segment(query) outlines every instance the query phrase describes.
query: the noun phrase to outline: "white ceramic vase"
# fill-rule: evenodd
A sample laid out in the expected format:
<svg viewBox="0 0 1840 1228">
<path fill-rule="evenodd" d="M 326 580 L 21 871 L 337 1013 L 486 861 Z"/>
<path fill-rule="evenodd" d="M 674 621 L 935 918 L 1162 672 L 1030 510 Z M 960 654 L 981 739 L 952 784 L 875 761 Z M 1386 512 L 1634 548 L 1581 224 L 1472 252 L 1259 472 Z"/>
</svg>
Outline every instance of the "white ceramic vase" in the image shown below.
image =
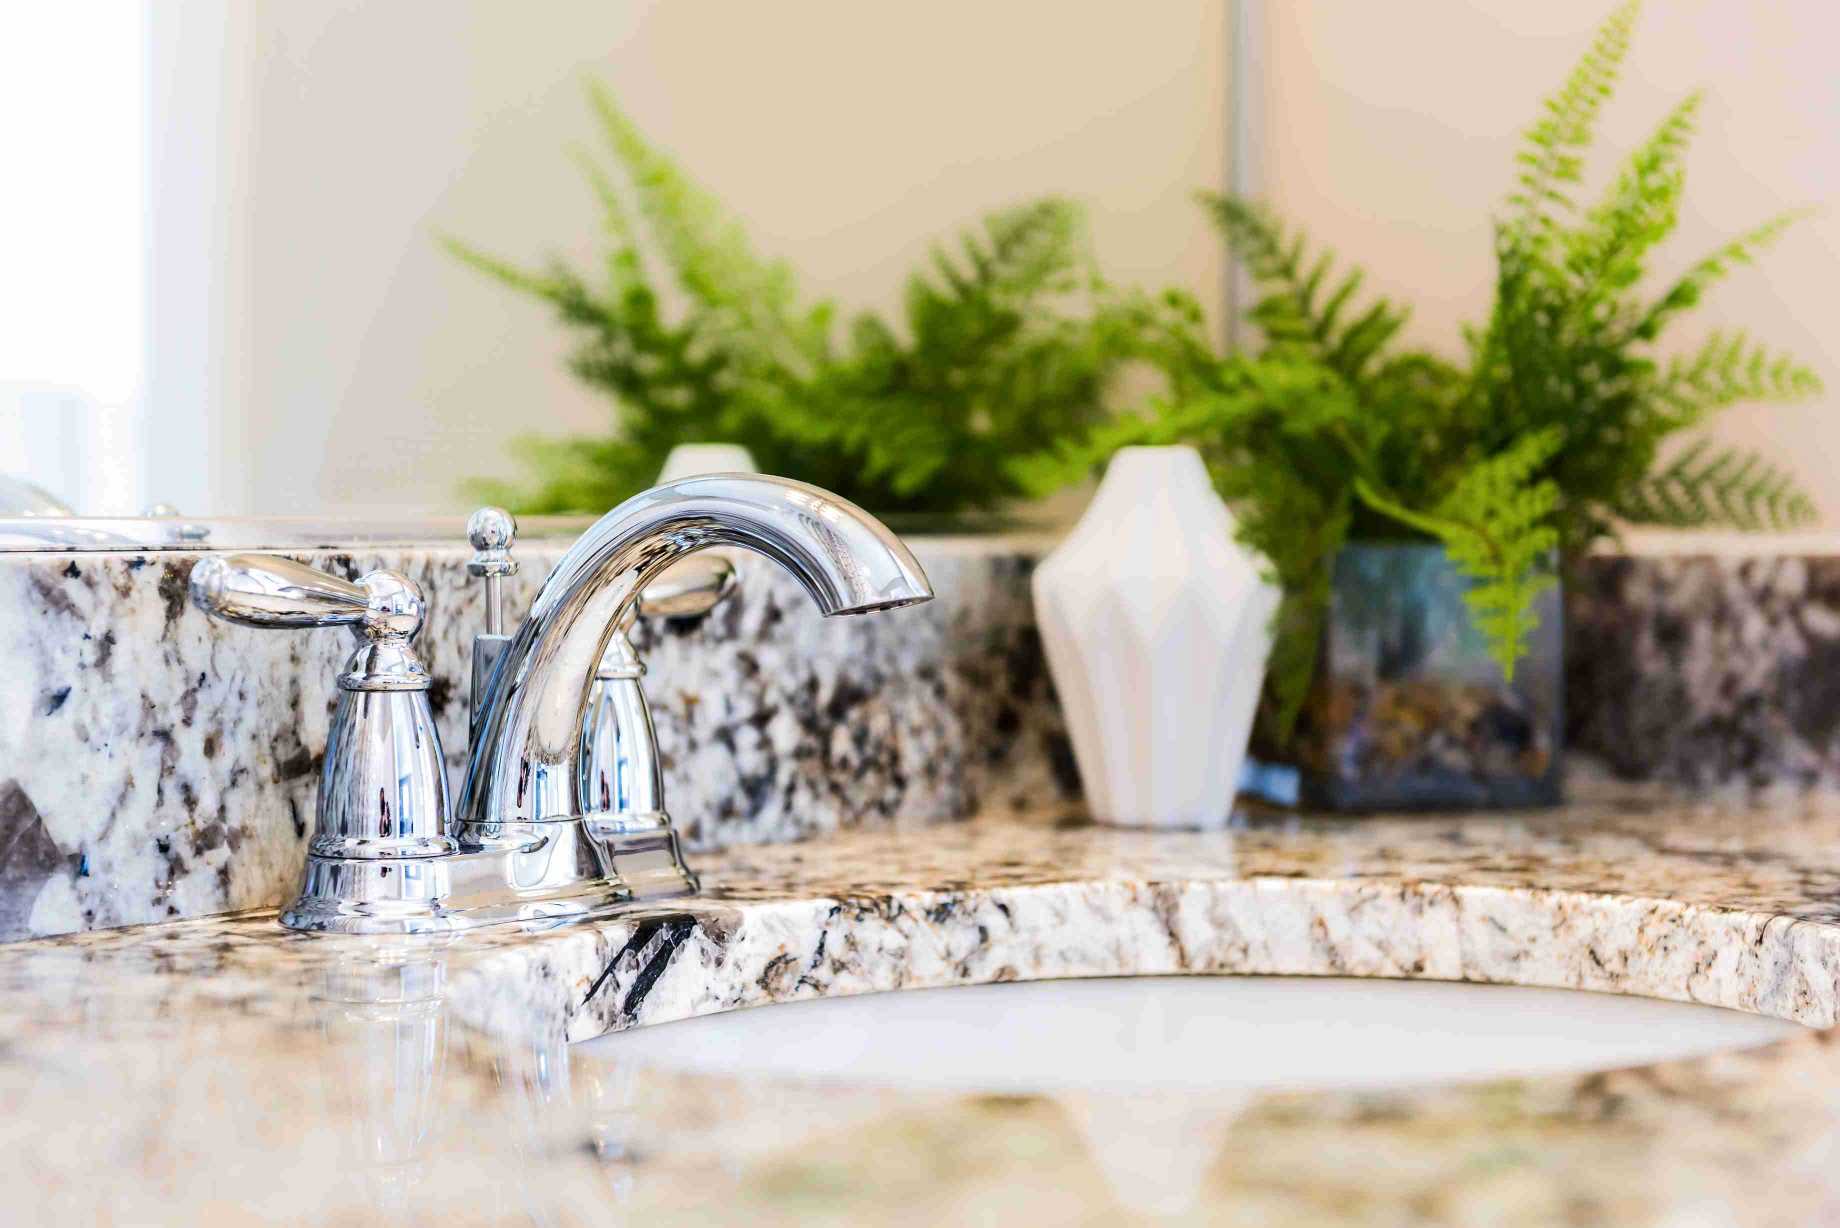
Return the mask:
<svg viewBox="0 0 1840 1228">
<path fill-rule="evenodd" d="M 656 481 L 662 484 L 689 477 L 720 473 L 757 473 L 758 469 L 748 449 L 738 444 L 724 443 L 691 443 L 675 445 L 668 454 Z"/>
<path fill-rule="evenodd" d="M 1200 457 L 1191 447 L 1123 448 L 1112 459 L 1089 508 L 1063 543 L 1040 564 L 1033 578 L 1034 603 L 1050 669 L 1062 705 L 1091 815 L 1097 820 L 1130 826 L 1219 827 L 1229 819 L 1271 645 L 1270 625 L 1280 594 L 1263 576 L 1263 560 L 1236 540 L 1232 515 L 1214 491 Z"/>
</svg>

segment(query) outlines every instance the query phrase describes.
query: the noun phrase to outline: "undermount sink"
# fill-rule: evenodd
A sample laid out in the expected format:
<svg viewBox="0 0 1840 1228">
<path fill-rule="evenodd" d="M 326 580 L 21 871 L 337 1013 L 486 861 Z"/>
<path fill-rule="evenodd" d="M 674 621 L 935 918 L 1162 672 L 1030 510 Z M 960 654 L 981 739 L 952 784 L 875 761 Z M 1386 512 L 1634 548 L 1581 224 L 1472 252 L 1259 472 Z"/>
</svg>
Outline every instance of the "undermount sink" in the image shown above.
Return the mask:
<svg viewBox="0 0 1840 1228">
<path fill-rule="evenodd" d="M 1114 1091 L 1370 1088 L 1612 1069 L 1763 1045 L 1803 1030 L 1800 1025 L 1714 1007 L 1570 990 L 1442 982 L 1300 977 L 1204 976 L 1067 980 L 908 991 L 783 1004 L 634 1029 L 589 1042 L 597 1056 L 686 1073 L 843 1082 L 866 1086 L 1009 1094 Z"/>
</svg>

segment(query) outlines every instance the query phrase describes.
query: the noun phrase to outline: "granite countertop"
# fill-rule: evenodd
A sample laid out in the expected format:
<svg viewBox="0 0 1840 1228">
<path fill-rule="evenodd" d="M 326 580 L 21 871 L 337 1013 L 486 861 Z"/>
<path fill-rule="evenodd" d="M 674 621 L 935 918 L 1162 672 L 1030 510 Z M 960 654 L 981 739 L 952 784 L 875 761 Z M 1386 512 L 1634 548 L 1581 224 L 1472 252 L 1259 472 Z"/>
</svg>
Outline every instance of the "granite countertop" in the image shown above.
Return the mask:
<svg viewBox="0 0 1840 1228">
<path fill-rule="evenodd" d="M 1550 812 L 1403 818 L 1254 817 L 1225 832 L 1149 834 L 1092 827 L 1062 810 L 702 856 L 703 897 L 602 925 L 409 943 L 286 935 L 262 912 L 0 946 L 0 1220 L 19 1223 L 555 1224 L 733 1222 L 768 1224 L 1135 1223 L 1149 1211 L 1094 1160 L 1106 1127 L 1154 1113 L 1200 1143 L 1190 1220 L 1265 1224 L 1806 1224 L 1840 1220 L 1840 1055 L 1819 1029 L 1760 1049 L 1622 1071 L 1376 1091 L 1157 1097 L 1155 1104 L 1104 1095 L 981 1096 L 676 1073 L 568 1047 L 609 1030 L 775 1001 L 903 988 L 1063 976 L 1243 972 L 1458 979 L 1581 988 L 1705 1002 L 1831 1027 L 1840 985 L 1840 798 L 1686 802 L 1657 792 L 1586 783 L 1572 805 Z"/>
</svg>

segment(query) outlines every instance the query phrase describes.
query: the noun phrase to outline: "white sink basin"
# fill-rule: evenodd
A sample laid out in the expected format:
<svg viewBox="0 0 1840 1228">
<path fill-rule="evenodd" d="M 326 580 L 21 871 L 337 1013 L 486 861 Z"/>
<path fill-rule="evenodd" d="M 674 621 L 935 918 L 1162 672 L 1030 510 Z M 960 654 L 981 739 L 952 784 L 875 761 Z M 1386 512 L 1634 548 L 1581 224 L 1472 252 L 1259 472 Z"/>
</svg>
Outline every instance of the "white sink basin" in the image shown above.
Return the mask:
<svg viewBox="0 0 1840 1228">
<path fill-rule="evenodd" d="M 631 1030 L 590 1042 L 598 1056 L 682 1072 L 844 1082 L 868 1086 L 1017 1094 L 1077 1091 L 1364 1088 L 1617 1068 L 1764 1044 L 1801 1031 L 1800 1025 L 1717 1008 L 1577 991 L 1434 982 L 1278 977 L 1150 977 L 1021 983 L 902 992 L 784 1004 Z"/>
</svg>

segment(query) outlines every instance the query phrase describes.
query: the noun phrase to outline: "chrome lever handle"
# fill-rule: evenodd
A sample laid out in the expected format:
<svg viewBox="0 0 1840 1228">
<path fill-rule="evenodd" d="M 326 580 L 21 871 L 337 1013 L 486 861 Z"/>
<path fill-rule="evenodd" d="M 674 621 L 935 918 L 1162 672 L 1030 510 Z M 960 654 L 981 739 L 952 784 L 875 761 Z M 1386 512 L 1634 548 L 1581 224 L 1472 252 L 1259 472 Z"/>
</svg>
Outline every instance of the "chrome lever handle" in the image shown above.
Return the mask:
<svg viewBox="0 0 1840 1228">
<path fill-rule="evenodd" d="M 258 554 L 207 555 L 194 566 L 189 583 L 194 603 L 211 616 L 243 625 L 279 628 L 310 628 L 362 624 L 370 607 L 370 595 L 364 587 L 290 559 Z"/>
<path fill-rule="evenodd" d="M 354 583 L 287 558 L 260 554 L 207 555 L 195 564 L 188 582 L 193 603 L 206 613 L 227 622 L 269 629 L 304 629 L 349 626 L 363 642 L 339 678 L 341 689 L 360 691 L 426 690 L 430 675 L 409 644 L 423 624 L 427 606 L 418 585 L 395 572 L 373 571 Z"/>
<path fill-rule="evenodd" d="M 194 566 L 189 582 L 194 603 L 208 614 L 230 622 L 266 628 L 304 629 L 350 625 L 366 638 L 414 637 L 425 618 L 425 603 L 418 587 L 397 573 L 377 570 L 354 583 L 284 557 L 256 554 L 207 555 Z"/>
<path fill-rule="evenodd" d="M 693 554 L 678 561 L 643 589 L 633 612 L 640 617 L 690 618 L 705 615 L 732 594 L 738 581 L 735 565 L 725 554 L 713 550 Z"/>
</svg>

